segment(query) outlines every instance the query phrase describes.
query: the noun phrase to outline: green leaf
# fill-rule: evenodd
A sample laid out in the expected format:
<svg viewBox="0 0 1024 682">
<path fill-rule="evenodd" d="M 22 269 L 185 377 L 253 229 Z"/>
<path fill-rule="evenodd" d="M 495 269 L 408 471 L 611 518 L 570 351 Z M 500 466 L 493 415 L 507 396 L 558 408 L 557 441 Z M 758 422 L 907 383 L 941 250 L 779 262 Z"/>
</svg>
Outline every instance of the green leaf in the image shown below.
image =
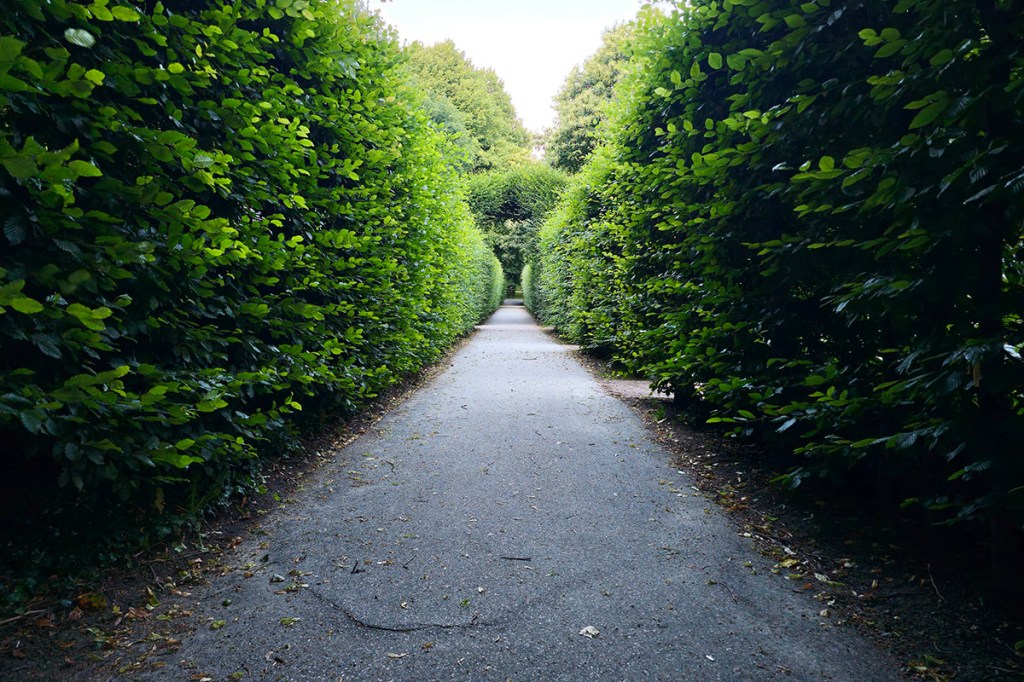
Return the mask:
<svg viewBox="0 0 1024 682">
<path fill-rule="evenodd" d="M 20 156 L 11 156 L 5 157 L 0 161 L 11 176 L 17 179 L 26 179 L 34 176 L 38 171 L 37 165 L 33 159 L 25 154 Z"/>
<path fill-rule="evenodd" d="M 56 335 L 42 334 L 34 334 L 31 338 L 38 349 L 47 356 L 57 359 L 62 358 L 62 353 L 58 344 L 59 340 Z"/>
<path fill-rule="evenodd" d="M 887 43 L 876 51 L 874 58 L 887 58 L 900 52 L 907 43 L 907 41 L 900 39 Z"/>
<path fill-rule="evenodd" d="M 73 160 L 68 163 L 69 168 L 75 172 L 78 177 L 99 177 L 103 175 L 101 171 L 94 165 L 88 162 L 80 160 Z"/>
<path fill-rule="evenodd" d="M 42 429 L 42 420 L 36 412 L 22 411 L 18 413 L 19 419 L 26 430 L 33 434 L 38 434 Z"/>
<path fill-rule="evenodd" d="M 0 65 L 9 64 L 13 63 L 16 58 L 20 55 L 26 43 L 12 36 L 0 36 Z"/>
<path fill-rule="evenodd" d="M 947 63 L 953 60 L 954 56 L 954 52 L 950 49 L 943 49 L 933 55 L 929 61 L 930 65 L 935 66 L 939 66 Z"/>
<path fill-rule="evenodd" d="M 213 157 L 207 154 L 199 152 L 192 158 L 192 166 L 195 168 L 208 168 L 213 165 L 214 161 Z"/>
<path fill-rule="evenodd" d="M 67 313 L 76 318 L 83 326 L 94 331 L 102 331 L 106 328 L 102 320 L 109 316 L 111 312 L 109 308 L 101 307 L 93 310 L 79 303 L 72 303 L 66 308 Z"/>
<path fill-rule="evenodd" d="M 138 22 L 141 18 L 138 12 L 131 8 L 126 6 L 116 6 L 110 9 L 114 18 L 123 22 Z"/>
<path fill-rule="evenodd" d="M 200 401 L 195 408 L 201 412 L 213 412 L 223 408 L 228 405 L 227 401 L 219 398 L 212 399 Z"/>
<path fill-rule="evenodd" d="M 708 63 L 711 68 L 717 70 L 722 68 L 723 64 L 723 58 L 721 54 L 716 52 L 714 52 L 708 55 Z"/>
<path fill-rule="evenodd" d="M 27 233 L 25 226 L 24 219 L 20 216 L 16 214 L 12 214 L 6 221 L 4 227 L 4 233 L 8 241 L 12 246 L 16 246 L 24 242 L 27 238 Z"/>
<path fill-rule="evenodd" d="M 947 109 L 948 100 L 942 99 L 927 106 L 919 111 L 907 128 L 911 130 L 923 127 L 933 122 Z"/>
<path fill-rule="evenodd" d="M 44 310 L 44 306 L 37 301 L 31 298 L 22 296 L 24 297 L 14 298 L 9 305 L 14 309 L 25 314 L 35 314 Z"/>
</svg>

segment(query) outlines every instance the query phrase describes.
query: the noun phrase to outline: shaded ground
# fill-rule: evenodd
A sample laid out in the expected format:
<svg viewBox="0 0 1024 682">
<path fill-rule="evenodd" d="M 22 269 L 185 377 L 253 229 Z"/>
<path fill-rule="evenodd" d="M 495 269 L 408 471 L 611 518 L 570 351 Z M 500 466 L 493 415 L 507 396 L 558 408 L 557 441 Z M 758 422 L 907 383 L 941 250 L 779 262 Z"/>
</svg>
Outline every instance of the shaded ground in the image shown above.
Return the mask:
<svg viewBox="0 0 1024 682">
<path fill-rule="evenodd" d="M 1024 639 L 1024 629 L 1019 619 L 1000 610 L 999 599 L 984 595 L 986 551 L 947 529 L 908 524 L 892 529 L 893 519 L 875 519 L 861 511 L 857 500 L 829 498 L 821 489 L 796 495 L 770 483 L 777 473 L 766 467 L 761 454 L 684 425 L 665 395 L 652 395 L 646 382 L 617 378 L 604 365 L 584 356 L 580 356 L 608 392 L 622 399 L 646 422 L 660 443 L 674 454 L 676 465 L 692 474 L 700 492 L 715 499 L 764 555 L 777 560 L 773 569 L 791 580 L 795 590 L 806 590 L 829 609 L 835 621 L 851 624 L 892 652 L 914 679 L 941 681 L 960 680 L 975 682 L 1024 679 L 1024 651 L 1014 645 Z M 826 575 L 830 582 L 823 586 L 814 576 Z"/>
<path fill-rule="evenodd" d="M 76 657 L 62 668 L 60 649 L 0 663 L 4 679 L 61 678 L 364 680 L 514 679 L 881 680 L 898 678 L 899 664 L 838 620 L 813 593 L 776 572 L 778 563 L 755 552 L 754 543 L 701 493 L 692 477 L 673 468 L 669 452 L 650 440 L 641 422 L 619 401 L 607 395 L 569 353 L 538 330 L 522 308 L 505 307 L 454 357 L 452 367 L 345 449 L 322 453 L 322 465 L 306 476 L 296 493 L 243 534 L 183 560 L 176 576 L 153 576 L 161 586 L 139 602 L 82 618 L 95 642 L 95 666 L 81 666 L 81 645 L 68 639 Z M 829 575 L 809 579 L 827 585 Z"/>
</svg>

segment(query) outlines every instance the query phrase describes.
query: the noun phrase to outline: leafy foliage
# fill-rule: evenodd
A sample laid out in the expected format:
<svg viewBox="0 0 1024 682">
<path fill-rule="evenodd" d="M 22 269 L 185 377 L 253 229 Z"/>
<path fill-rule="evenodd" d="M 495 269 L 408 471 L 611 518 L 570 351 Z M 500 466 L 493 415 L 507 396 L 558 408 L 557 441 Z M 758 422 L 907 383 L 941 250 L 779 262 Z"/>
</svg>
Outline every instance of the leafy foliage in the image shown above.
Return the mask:
<svg viewBox="0 0 1024 682">
<path fill-rule="evenodd" d="M 519 281 L 523 265 L 536 256 L 538 230 L 547 213 L 553 208 L 567 179 L 564 174 L 541 162 L 532 161 L 521 163 L 506 169 L 483 172 L 468 179 L 469 203 L 477 224 L 483 232 L 501 262 L 503 270 L 511 282 Z"/>
<path fill-rule="evenodd" d="M 592 159 L 543 233 L 538 282 L 545 314 L 583 345 L 608 349 L 697 412 L 793 454 L 792 484 L 815 476 L 839 482 L 873 478 L 897 495 L 878 500 L 885 506 L 907 496 L 947 520 L 986 517 L 991 525 L 996 584 L 1007 593 L 1022 594 L 1013 572 L 1024 567 L 1020 529 L 1024 520 L 1024 462 L 1018 455 L 1024 436 L 1021 234 L 1024 217 L 1020 161 L 1024 154 L 1018 130 L 1024 116 L 1024 55 L 1019 42 L 1024 15 L 1015 1 L 866 0 L 860 3 L 733 0 L 725 3 L 696 0 L 665 20 L 650 12 L 641 19 L 625 95 L 613 105 L 607 148 Z"/>
<path fill-rule="evenodd" d="M 475 170 L 501 168 L 511 163 L 528 159 L 530 136 L 516 115 L 511 99 L 494 70 L 476 68 L 450 40 L 428 46 L 415 42 L 406 47 L 407 67 L 415 83 L 428 93 L 432 114 L 448 131 L 457 135 L 464 132 L 461 143 L 469 155 L 470 167 Z"/>
<path fill-rule="evenodd" d="M 145 4 L 57 1 L 15 3 L 0 19 L 0 207 L 4 220 L 0 261 L 0 428 L 6 452 L 1 514 L 5 529 L 63 512 L 61 535 L 94 540 L 115 521 L 128 528 L 136 518 L 194 512 L 236 488 L 254 485 L 255 457 L 282 452 L 297 433 L 328 415 L 348 411 L 430 360 L 495 306 L 501 269 L 473 226 L 449 144 L 427 119 L 397 67 L 400 51 L 376 21 L 347 0 L 205 3 L 172 0 Z"/>
<path fill-rule="evenodd" d="M 556 98 L 557 122 L 548 135 L 546 157 L 552 166 L 570 173 L 578 173 L 598 143 L 598 130 L 605 117 L 605 109 L 613 99 L 615 87 L 625 74 L 630 62 L 631 43 L 636 25 L 631 22 L 619 25 L 605 32 L 601 47 L 580 66 L 574 67 Z"/>
</svg>

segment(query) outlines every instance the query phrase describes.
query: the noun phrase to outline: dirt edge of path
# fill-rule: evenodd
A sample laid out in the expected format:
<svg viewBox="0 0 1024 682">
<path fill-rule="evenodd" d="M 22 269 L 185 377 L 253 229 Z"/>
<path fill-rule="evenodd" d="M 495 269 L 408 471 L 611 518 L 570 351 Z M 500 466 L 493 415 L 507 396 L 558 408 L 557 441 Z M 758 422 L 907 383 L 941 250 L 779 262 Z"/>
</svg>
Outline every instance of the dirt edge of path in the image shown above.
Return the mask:
<svg viewBox="0 0 1024 682">
<path fill-rule="evenodd" d="M 811 593 L 821 604 L 821 614 L 837 626 L 851 626 L 890 652 L 901 664 L 903 675 L 910 680 L 988 682 L 998 680 L 1024 680 L 1024 651 L 1013 647 L 1024 638 L 1024 623 L 985 605 L 982 590 L 984 558 L 972 566 L 966 557 L 958 557 L 948 566 L 931 565 L 920 547 L 913 547 L 895 533 L 882 537 L 870 529 L 870 520 L 850 515 L 843 523 L 830 522 L 827 503 L 810 495 L 797 496 L 770 483 L 777 473 L 768 470 L 751 449 L 741 447 L 715 434 L 686 425 L 667 396 L 653 395 L 643 381 L 623 379 L 609 364 L 569 345 L 577 359 L 607 392 L 625 402 L 646 425 L 656 441 L 672 454 L 671 466 L 692 476 L 696 492 L 726 511 L 738 533 L 753 539 L 761 554 L 775 562 L 773 570 L 792 579 L 794 591 Z M 544 329 L 557 341 L 566 345 L 549 327 Z"/>
</svg>

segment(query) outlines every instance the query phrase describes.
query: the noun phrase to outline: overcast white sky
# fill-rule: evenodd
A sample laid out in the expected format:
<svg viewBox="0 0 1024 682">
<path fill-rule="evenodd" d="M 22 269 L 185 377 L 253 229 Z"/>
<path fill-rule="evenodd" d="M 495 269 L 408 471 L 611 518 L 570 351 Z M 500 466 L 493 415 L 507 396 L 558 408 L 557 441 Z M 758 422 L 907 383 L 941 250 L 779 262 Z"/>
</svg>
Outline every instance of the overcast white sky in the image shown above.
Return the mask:
<svg viewBox="0 0 1024 682">
<path fill-rule="evenodd" d="M 369 8 L 379 11 L 385 21 L 396 28 L 403 42 L 420 41 L 430 45 L 451 38 L 477 67 L 492 67 L 504 82 L 520 117 L 528 128 L 538 132 L 554 123 L 552 101 L 573 66 L 582 62 L 599 47 L 603 29 L 634 18 L 644 0 L 387 0 L 368 0 Z"/>
</svg>

